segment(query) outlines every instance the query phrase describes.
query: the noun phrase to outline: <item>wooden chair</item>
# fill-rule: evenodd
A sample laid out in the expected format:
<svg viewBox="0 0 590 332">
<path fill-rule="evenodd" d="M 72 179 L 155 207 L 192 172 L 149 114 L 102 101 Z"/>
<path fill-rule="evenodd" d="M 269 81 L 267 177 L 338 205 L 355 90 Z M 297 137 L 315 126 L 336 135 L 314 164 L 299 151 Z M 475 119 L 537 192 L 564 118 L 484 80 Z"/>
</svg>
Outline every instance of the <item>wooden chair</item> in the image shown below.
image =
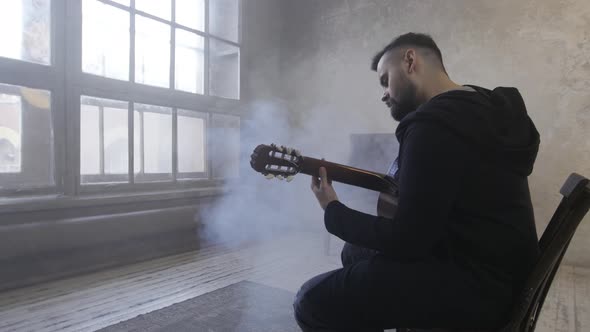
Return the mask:
<svg viewBox="0 0 590 332">
<path fill-rule="evenodd" d="M 534 331 L 541 310 L 548 291 L 574 234 L 578 226 L 590 208 L 590 184 L 588 179 L 574 172 L 568 178 L 560 190 L 563 197 L 549 224 L 545 230 L 539 242 L 541 255 L 526 283 L 520 296 L 516 301 L 508 324 L 495 332 L 530 332 Z M 446 329 L 426 330 L 398 328 L 398 332 L 481 332 L 484 330 L 452 330 Z"/>
</svg>

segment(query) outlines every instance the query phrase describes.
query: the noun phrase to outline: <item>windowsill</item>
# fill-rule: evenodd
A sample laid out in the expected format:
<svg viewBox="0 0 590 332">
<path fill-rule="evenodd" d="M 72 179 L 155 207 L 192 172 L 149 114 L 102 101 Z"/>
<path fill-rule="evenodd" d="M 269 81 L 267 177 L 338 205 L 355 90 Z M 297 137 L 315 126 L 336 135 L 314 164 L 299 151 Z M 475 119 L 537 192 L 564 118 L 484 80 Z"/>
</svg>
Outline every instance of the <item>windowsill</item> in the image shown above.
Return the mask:
<svg viewBox="0 0 590 332">
<path fill-rule="evenodd" d="M 93 207 L 105 205 L 133 203 L 179 199 L 195 199 L 218 196 L 228 193 L 230 191 L 221 186 L 213 186 L 208 187 L 178 190 L 161 190 L 145 192 L 119 193 L 88 194 L 84 194 L 77 196 L 67 196 L 59 194 L 0 199 L 0 214 L 4 213 L 23 212 L 84 207 Z"/>
</svg>

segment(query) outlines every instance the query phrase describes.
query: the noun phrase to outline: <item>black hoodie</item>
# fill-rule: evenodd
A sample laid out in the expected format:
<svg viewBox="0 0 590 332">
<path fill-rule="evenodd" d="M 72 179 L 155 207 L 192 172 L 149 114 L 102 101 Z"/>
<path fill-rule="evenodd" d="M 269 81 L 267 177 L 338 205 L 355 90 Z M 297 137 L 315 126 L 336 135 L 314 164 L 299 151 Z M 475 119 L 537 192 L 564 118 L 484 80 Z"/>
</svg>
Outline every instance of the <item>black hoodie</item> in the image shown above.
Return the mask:
<svg viewBox="0 0 590 332">
<path fill-rule="evenodd" d="M 377 250 L 394 261 L 407 262 L 437 259 L 469 269 L 478 277 L 513 288 L 520 287 L 539 255 L 538 242 L 527 177 L 531 173 L 539 145 L 539 135 L 527 112 L 521 95 L 516 88 L 497 88 L 492 91 L 476 86 L 470 86 L 477 91 L 452 90 L 434 97 L 402 120 L 395 132 L 400 144 L 399 157 L 399 171 L 395 174 L 399 182 L 399 205 L 393 220 L 369 215 L 350 209 L 338 201 L 329 204 L 325 212 L 325 225 L 329 232 L 350 243 Z"/>
</svg>

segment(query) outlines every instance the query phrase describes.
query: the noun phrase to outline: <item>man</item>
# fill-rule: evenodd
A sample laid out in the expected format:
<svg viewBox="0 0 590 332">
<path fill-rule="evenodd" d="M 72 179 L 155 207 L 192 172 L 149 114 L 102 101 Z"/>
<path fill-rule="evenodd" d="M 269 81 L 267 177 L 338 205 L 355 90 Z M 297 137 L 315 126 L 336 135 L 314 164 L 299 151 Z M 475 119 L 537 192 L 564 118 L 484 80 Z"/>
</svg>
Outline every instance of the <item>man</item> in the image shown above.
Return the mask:
<svg viewBox="0 0 590 332">
<path fill-rule="evenodd" d="M 513 302 L 539 254 L 538 241 L 527 179 L 531 172 L 539 146 L 539 135 L 527 112 L 522 98 L 516 88 L 497 88 L 492 91 L 475 86 L 464 86 L 454 83 L 447 75 L 439 48 L 428 35 L 409 33 L 395 39 L 373 58 L 372 65 L 384 90 L 382 100 L 399 123 L 396 133 L 400 146 L 397 162 L 392 169 L 399 184 L 399 202 L 394 219 L 372 216 L 350 209 L 339 201 L 324 168 L 320 168 L 320 179 L 312 178 L 312 189 L 325 213 L 324 219 L 327 230 L 347 242 L 342 254 L 343 268 L 317 276 L 301 287 L 294 304 L 296 318 L 303 331 L 379 331 L 385 328 L 498 328 L 507 322 Z"/>
</svg>

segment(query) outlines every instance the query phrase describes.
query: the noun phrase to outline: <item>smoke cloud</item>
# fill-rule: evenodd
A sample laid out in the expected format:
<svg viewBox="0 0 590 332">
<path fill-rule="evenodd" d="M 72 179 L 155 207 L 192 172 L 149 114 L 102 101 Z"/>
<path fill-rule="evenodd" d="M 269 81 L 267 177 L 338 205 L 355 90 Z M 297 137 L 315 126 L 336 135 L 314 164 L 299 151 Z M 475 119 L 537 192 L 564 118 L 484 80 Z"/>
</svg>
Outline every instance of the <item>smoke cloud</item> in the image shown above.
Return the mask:
<svg viewBox="0 0 590 332">
<path fill-rule="evenodd" d="M 218 200 L 214 206 L 201 211 L 199 217 L 201 224 L 200 237 L 208 242 L 238 245 L 246 241 L 261 240 L 299 231 L 311 231 L 326 232 L 323 223 L 323 213 L 310 188 L 311 178 L 303 174 L 298 174 L 292 182 L 266 179 L 250 167 L 250 155 L 257 145 L 274 143 L 299 149 L 305 155 L 353 166 L 364 166 L 351 164 L 351 134 L 362 132 L 354 123 L 342 115 L 326 109 L 316 109 L 300 114 L 298 118 L 306 121 L 298 121 L 283 103 L 265 100 L 252 103 L 246 113 L 250 115 L 241 119 L 239 148 L 240 154 L 239 166 L 239 178 L 229 181 L 226 188 L 229 193 Z M 333 183 L 341 201 L 353 208 L 369 213 L 375 213 L 378 193 L 342 184 Z M 371 149 L 360 155 L 356 153 L 354 160 L 361 161 L 367 158 L 374 158 L 375 151 L 388 152 L 381 156 L 385 161 L 378 166 L 373 167 L 373 171 L 386 172 L 387 165 L 395 156 L 398 149 L 387 141 L 375 141 Z M 223 140 L 224 130 L 213 136 L 212 140 Z"/>
</svg>

